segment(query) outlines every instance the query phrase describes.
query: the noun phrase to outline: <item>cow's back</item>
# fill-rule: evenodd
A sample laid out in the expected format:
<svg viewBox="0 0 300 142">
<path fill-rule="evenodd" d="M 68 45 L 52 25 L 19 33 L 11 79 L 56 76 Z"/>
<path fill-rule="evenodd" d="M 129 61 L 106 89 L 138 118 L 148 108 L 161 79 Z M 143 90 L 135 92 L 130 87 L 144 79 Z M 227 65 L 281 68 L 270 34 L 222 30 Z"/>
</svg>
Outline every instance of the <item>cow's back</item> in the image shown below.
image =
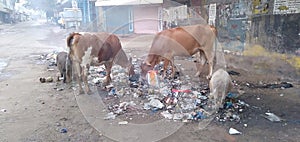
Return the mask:
<svg viewBox="0 0 300 142">
<path fill-rule="evenodd" d="M 210 30 L 200 29 L 204 27 L 190 26 L 192 27 L 180 27 L 167 30 L 165 30 L 157 34 L 154 39 L 149 53 L 152 54 L 157 54 L 164 57 L 166 56 L 164 54 L 172 53 L 174 57 L 175 56 L 190 56 L 194 54 L 199 51 L 200 46 L 205 44 L 207 38 L 204 36 L 211 36 L 213 32 L 209 29 Z M 199 40 L 196 39 L 198 38 Z"/>
<path fill-rule="evenodd" d="M 107 33 L 101 32 L 103 33 L 81 33 L 76 36 L 72 37 L 74 38 L 71 45 L 69 46 L 71 54 L 72 55 L 80 62 L 83 60 L 80 58 L 84 57 L 85 54 L 90 54 L 91 58 L 98 57 L 98 53 L 105 43 L 105 41 L 109 36 L 109 34 Z"/>
</svg>

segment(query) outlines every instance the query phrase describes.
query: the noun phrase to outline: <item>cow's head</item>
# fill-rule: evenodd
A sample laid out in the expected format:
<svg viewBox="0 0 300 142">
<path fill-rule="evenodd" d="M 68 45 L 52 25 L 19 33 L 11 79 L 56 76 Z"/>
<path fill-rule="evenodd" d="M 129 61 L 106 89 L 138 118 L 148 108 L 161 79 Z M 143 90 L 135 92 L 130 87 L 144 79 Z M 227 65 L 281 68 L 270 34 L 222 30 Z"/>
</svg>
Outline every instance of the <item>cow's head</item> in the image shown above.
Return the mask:
<svg viewBox="0 0 300 142">
<path fill-rule="evenodd" d="M 148 71 L 152 70 L 154 66 L 152 66 L 149 62 L 145 61 L 140 65 L 141 69 L 141 78 L 144 79 L 146 78 L 146 73 L 147 75 Z"/>
</svg>

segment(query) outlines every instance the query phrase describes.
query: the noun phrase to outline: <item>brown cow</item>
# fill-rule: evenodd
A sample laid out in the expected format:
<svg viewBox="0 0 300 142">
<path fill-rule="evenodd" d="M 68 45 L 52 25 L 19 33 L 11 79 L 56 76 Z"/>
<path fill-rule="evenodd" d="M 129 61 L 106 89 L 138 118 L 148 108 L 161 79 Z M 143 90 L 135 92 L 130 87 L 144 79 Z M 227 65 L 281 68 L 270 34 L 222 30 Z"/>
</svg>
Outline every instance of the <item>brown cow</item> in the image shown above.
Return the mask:
<svg viewBox="0 0 300 142">
<path fill-rule="evenodd" d="M 83 93 L 81 82 L 81 78 L 85 85 L 86 91 L 89 95 L 90 91 L 91 93 L 88 83 L 87 79 L 89 67 L 97 65 L 98 66 L 104 64 L 107 71 L 107 75 L 104 84 L 110 83 L 111 79 L 110 75 L 111 69 L 113 62 L 123 67 L 127 67 L 129 72 L 129 76 L 134 75 L 133 65 L 131 64 L 131 60 L 128 59 L 122 47 L 119 39 L 116 35 L 102 32 L 103 33 L 71 33 L 67 39 L 67 44 L 70 50 L 69 49 L 70 58 L 75 69 L 77 74 L 78 79 L 77 79 L 79 86 L 79 93 Z"/>
<path fill-rule="evenodd" d="M 213 47 L 216 37 L 217 32 L 215 27 L 207 25 L 195 25 L 189 26 L 179 27 L 162 31 L 157 34 L 154 39 L 148 55 L 144 61 L 141 66 L 141 77 L 145 77 L 146 73 L 162 60 L 164 61 L 164 76 L 169 63 L 172 67 L 172 77 L 174 77 L 174 56 L 191 56 L 197 53 L 205 57 L 204 59 L 208 61 L 209 69 L 209 73 L 207 77 L 209 79 L 211 78 L 213 67 L 213 62 L 215 54 L 215 50 Z M 202 61 L 202 64 L 206 63 Z"/>
</svg>

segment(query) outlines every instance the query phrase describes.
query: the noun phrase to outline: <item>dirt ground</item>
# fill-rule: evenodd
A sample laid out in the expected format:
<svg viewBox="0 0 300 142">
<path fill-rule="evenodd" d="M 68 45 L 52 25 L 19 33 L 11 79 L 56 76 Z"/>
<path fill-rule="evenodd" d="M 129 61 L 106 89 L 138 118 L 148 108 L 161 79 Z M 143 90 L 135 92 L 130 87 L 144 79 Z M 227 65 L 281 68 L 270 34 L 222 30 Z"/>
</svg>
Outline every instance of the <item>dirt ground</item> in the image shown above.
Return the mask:
<svg viewBox="0 0 300 142">
<path fill-rule="evenodd" d="M 78 98 L 75 91 L 68 85 L 55 81 L 51 83 L 40 83 L 39 77 L 56 77 L 58 70 L 49 71 L 47 62 L 43 62 L 39 59 L 40 55 L 49 53 L 60 50 L 65 50 L 65 38 L 70 31 L 58 29 L 59 27 L 42 23 L 42 25 L 34 25 L 32 21 L 21 26 L 17 24 L 14 28 L 10 28 L 12 32 L 5 34 L 1 34 L 0 51 L 0 58 L 8 59 L 8 64 L 2 72 L 0 83 L 0 142 L 22 141 L 26 142 L 37 141 L 91 141 L 108 142 L 117 140 L 107 136 L 107 133 L 94 127 L 88 120 L 79 107 Z M 240 94 L 239 99 L 245 102 L 251 106 L 247 110 L 240 114 L 241 118 L 241 122 L 220 122 L 213 119 L 205 129 L 198 130 L 198 122 L 185 123 L 173 133 L 167 134 L 157 141 L 164 142 L 178 142 L 211 141 L 215 142 L 220 141 L 263 141 L 270 142 L 278 141 L 295 142 L 299 141 L 300 117 L 299 113 L 300 107 L 300 76 L 299 71 L 283 59 L 263 56 L 245 56 L 229 54 L 225 54 L 227 66 L 227 71 L 234 71 L 240 73 L 240 75 L 231 75 L 232 79 L 236 84 L 231 91 Z M 132 57 L 137 58 L 142 58 L 146 55 L 154 35 L 133 35 L 120 38 L 127 54 Z M 292 84 L 293 88 L 258 88 L 254 85 L 281 83 L 279 82 L 288 82 Z M 271 112 L 282 118 L 283 122 L 272 122 L 261 116 L 261 115 L 267 112 Z M 116 135 L 130 131 L 139 131 L 137 130 L 131 130 L 129 126 L 117 126 L 125 132 L 112 132 Z M 242 132 L 240 135 L 229 135 L 228 131 L 231 126 Z M 155 131 L 160 132 L 153 127 L 151 130 L 141 131 L 137 137 L 142 137 L 148 133 Z M 188 74 L 192 75 L 195 70 L 191 68 Z M 12 33 L 17 30 L 19 34 Z M 200 81 L 205 78 L 193 80 Z M 124 139 L 121 141 L 133 141 Z M 60 91 L 59 88 L 65 88 Z M 168 128 L 168 125 L 162 127 Z M 65 133 L 61 131 L 66 129 Z"/>
</svg>

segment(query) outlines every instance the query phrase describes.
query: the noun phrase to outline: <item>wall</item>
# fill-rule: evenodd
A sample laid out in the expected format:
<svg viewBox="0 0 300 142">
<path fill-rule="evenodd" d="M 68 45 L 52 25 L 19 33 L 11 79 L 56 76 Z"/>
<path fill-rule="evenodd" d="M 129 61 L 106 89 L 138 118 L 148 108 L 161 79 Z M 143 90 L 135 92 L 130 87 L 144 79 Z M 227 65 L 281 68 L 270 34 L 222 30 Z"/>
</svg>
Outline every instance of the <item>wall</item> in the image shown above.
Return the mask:
<svg viewBox="0 0 300 142">
<path fill-rule="evenodd" d="M 217 3 L 217 13 L 216 24 L 218 31 L 218 39 L 224 49 L 235 51 L 239 52 L 244 50 L 246 42 L 246 38 L 247 32 L 249 29 L 249 18 L 251 15 L 251 7 L 252 3 L 248 1 L 232 1 L 234 2 L 226 3 Z"/>
<path fill-rule="evenodd" d="M 161 11 L 161 6 L 157 5 L 145 5 L 143 6 L 135 6 L 133 10 L 134 24 L 134 33 L 156 33 L 160 31 L 162 26 L 161 20 L 159 15 Z"/>
<path fill-rule="evenodd" d="M 258 44 L 262 45 L 269 50 L 281 53 L 289 53 L 293 54 L 300 50 L 299 46 L 300 42 L 300 8 L 299 10 L 300 4 L 300 0 L 264 0 L 263 2 L 259 2 L 259 0 L 253 0 L 253 13 L 251 20 L 252 22 L 251 29 L 249 32 L 249 44 Z"/>
<path fill-rule="evenodd" d="M 250 35 L 250 43 L 255 44 L 260 44 L 271 51 L 273 51 L 281 53 L 287 53 L 296 54 L 297 50 L 299 50 L 300 40 L 300 15 L 299 13 L 297 14 L 275 15 L 263 15 L 255 17 L 252 18 L 252 25 Z"/>
<path fill-rule="evenodd" d="M 103 7 L 104 13 L 103 11 L 104 25 L 104 30 L 107 32 L 118 34 L 129 34 L 133 32 L 134 31 L 130 31 L 130 27 L 129 27 L 131 23 L 129 21 L 129 15 L 131 10 L 132 12 L 132 6 L 111 6 L 107 7 Z"/>
</svg>

